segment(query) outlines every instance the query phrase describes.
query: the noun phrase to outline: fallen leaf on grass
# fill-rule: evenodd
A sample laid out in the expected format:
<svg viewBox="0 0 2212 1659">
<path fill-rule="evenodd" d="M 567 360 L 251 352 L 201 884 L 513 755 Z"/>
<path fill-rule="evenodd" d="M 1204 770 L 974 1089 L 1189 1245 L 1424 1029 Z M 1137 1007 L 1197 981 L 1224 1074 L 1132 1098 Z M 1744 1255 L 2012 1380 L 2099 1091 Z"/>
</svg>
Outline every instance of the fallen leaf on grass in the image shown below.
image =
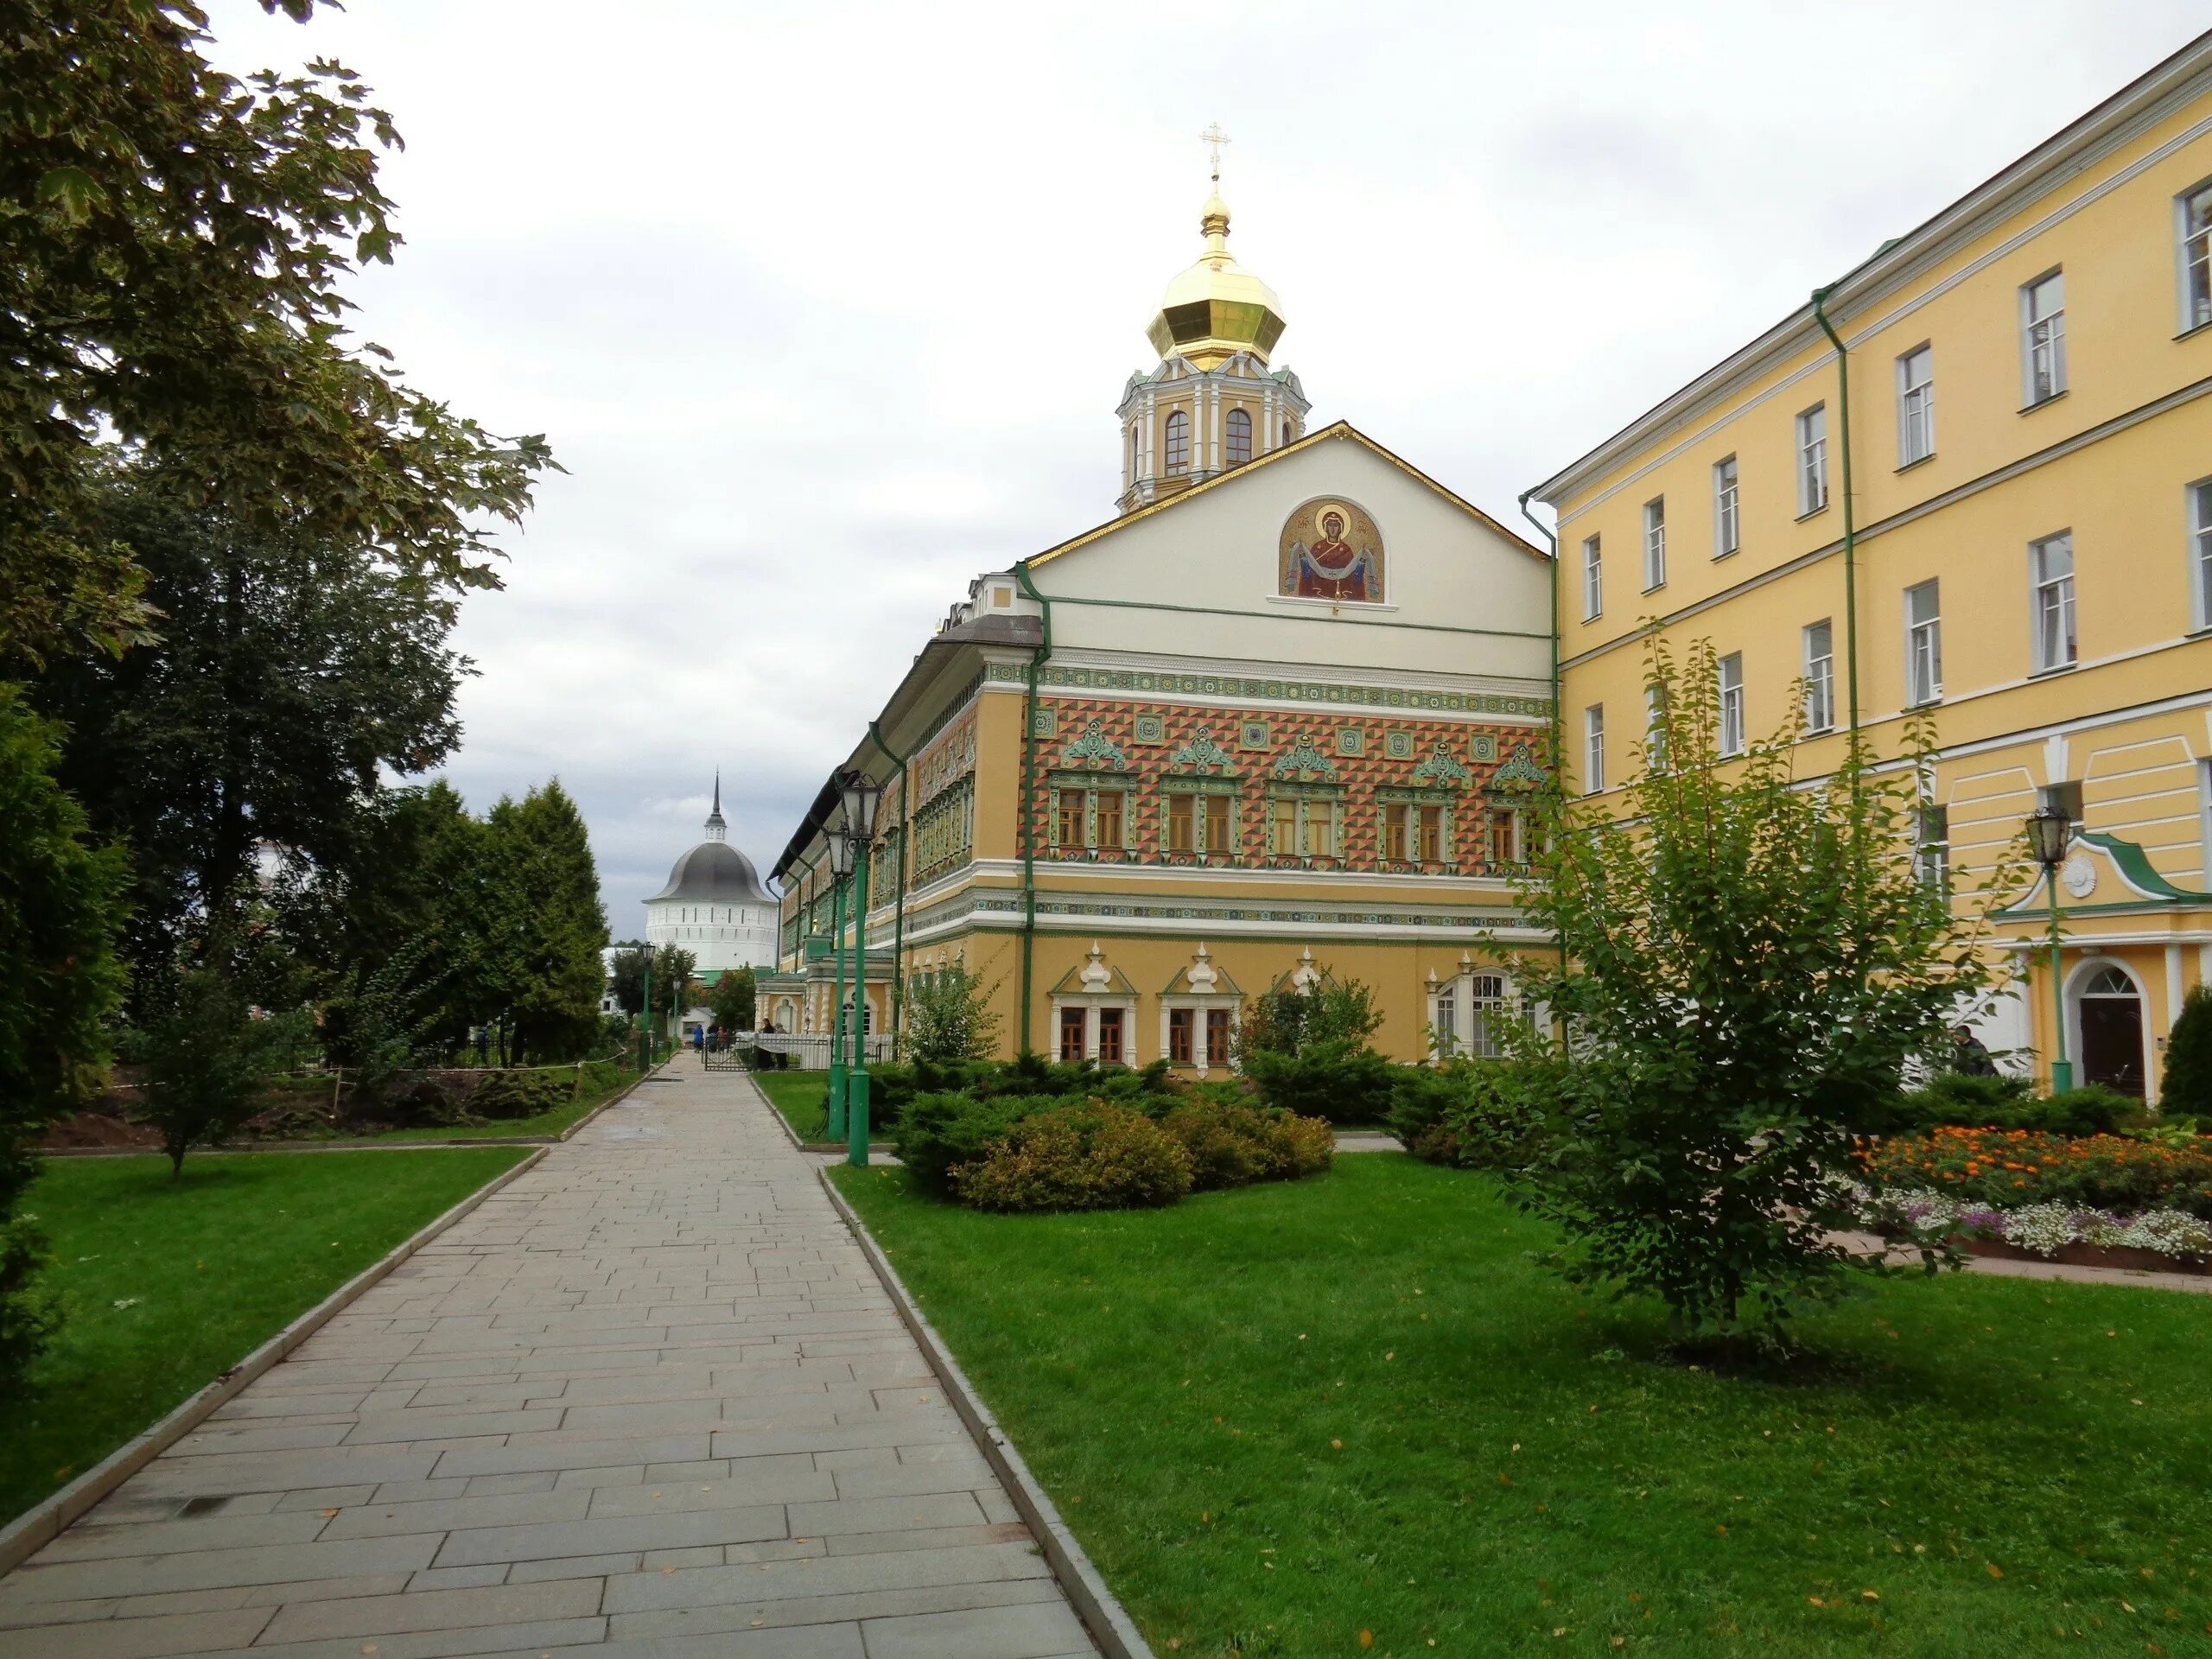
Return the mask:
<svg viewBox="0 0 2212 1659">
<path fill-rule="evenodd" d="M 1993 1563 L 1988 1565 L 1986 1569 L 1989 1575 L 1993 1579 L 2001 1579 L 2004 1575 L 2000 1567 Z"/>
<path fill-rule="evenodd" d="M 1332 1449 L 1339 1450 L 1343 1449 L 1343 1441 L 1339 1439 L 1332 1439 L 1331 1442 Z"/>
<path fill-rule="evenodd" d="M 1359 1633 L 1360 1646 L 1363 1649 L 1372 1649 L 1374 1639 L 1371 1630 L 1363 1629 Z"/>
</svg>

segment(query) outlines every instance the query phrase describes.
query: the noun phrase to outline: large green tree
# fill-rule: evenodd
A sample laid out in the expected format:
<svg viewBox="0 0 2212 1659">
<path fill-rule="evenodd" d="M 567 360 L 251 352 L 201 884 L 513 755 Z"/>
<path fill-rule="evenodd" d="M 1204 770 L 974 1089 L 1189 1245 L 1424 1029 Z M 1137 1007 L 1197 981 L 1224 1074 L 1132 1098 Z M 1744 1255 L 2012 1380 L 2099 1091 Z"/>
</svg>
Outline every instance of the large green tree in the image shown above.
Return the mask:
<svg viewBox="0 0 2212 1659">
<path fill-rule="evenodd" d="M 56 785 L 57 734 L 52 726 L 24 709 L 16 692 L 0 685 L 0 1380 L 21 1366 L 49 1327 L 50 1309 L 30 1284 L 41 1253 L 36 1230 L 14 1213 L 16 1203 L 39 1168 L 27 1145 L 44 1124 L 77 1103 L 92 1084 L 106 1052 L 102 1024 L 118 1001 L 124 976 L 111 943 L 124 906 L 125 868 L 118 850 L 92 847 L 82 810 Z"/>
<path fill-rule="evenodd" d="M 603 950 L 609 937 L 588 834 L 581 815 L 556 779 L 516 801 L 504 797 L 489 812 L 482 886 L 491 902 L 486 953 L 491 978 L 522 1054 L 540 1060 L 566 1060 L 586 1054 L 598 1038 Z"/>
<path fill-rule="evenodd" d="M 1573 1274 L 1662 1297 L 1686 1332 L 1771 1333 L 1801 1301 L 1835 1293 L 1853 1259 L 1833 1236 L 1855 1221 L 1847 1205 L 1854 1133 L 1895 1090 L 1909 1058 L 1942 1052 L 1947 1028 L 1991 989 L 1982 900 L 1929 880 L 1915 858 L 1925 733 L 1911 734 L 1901 764 L 1882 767 L 1861 745 L 1815 788 L 1794 777 L 1797 721 L 1737 758 L 1723 750 L 1715 654 L 1701 641 L 1680 663 L 1655 645 L 1648 671 L 1660 721 L 1624 806 L 1548 798 L 1539 851 L 1520 896 L 1527 920 L 1556 933 L 1561 957 L 1523 957 L 1519 989 L 1539 1016 L 1514 1032 L 1526 1053 L 1540 1153 L 1517 1179 L 1520 1201 L 1562 1224 Z M 2005 891 L 2014 867 L 2005 859 L 1982 874 L 1983 893 Z"/>
<path fill-rule="evenodd" d="M 103 522 L 103 488 L 118 443 L 162 468 L 187 506 L 217 506 L 240 525 L 325 547 L 369 547 L 429 590 L 497 587 L 488 526 L 518 517 L 549 453 L 539 438 L 499 439 L 404 383 L 381 349 L 347 337 L 340 285 L 361 261 L 388 262 L 398 241 L 377 175 L 377 153 L 398 139 L 350 70 L 322 60 L 296 76 L 231 77 L 208 63 L 206 15 L 188 0 L 10 0 L 0 33 L 0 664 L 31 665 L 86 651 L 117 652 L 160 625 L 146 606 L 143 572 Z M 315 0 L 263 0 L 304 22 Z"/>
<path fill-rule="evenodd" d="M 130 842 L 137 890 L 132 959 L 149 969 L 175 958 L 184 927 L 234 929 L 235 916 L 216 914 L 255 892 L 256 863 L 274 855 L 300 882 L 358 888 L 357 862 L 393 887 L 402 911 L 417 882 L 378 854 L 394 811 L 383 776 L 421 772 L 445 759 L 460 735 L 452 698 L 465 664 L 446 644 L 456 606 L 452 594 L 427 588 L 372 549 L 321 540 L 296 531 L 259 531 L 219 511 L 184 505 L 175 477 L 135 469 L 113 479 L 103 523 L 148 573 L 147 596 L 162 612 L 161 637 L 115 658 L 83 658 L 55 663 L 35 688 L 40 704 L 71 727 L 62 780 L 86 804 L 99 834 Z"/>
</svg>

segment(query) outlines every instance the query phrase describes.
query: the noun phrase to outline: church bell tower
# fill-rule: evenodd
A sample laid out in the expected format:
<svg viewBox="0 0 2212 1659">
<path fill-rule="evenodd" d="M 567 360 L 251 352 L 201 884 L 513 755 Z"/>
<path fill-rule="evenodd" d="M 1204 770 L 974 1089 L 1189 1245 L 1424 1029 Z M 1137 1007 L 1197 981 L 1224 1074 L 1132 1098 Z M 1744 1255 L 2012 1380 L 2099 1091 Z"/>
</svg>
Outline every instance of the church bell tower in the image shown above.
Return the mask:
<svg viewBox="0 0 2212 1659">
<path fill-rule="evenodd" d="M 1240 266 L 1227 249 L 1230 213 L 1219 191 L 1221 147 L 1228 138 L 1216 124 L 1200 137 L 1211 147 L 1212 189 L 1200 213 L 1204 250 L 1197 262 L 1172 280 L 1147 334 L 1161 362 L 1152 372 L 1132 374 L 1116 411 L 1122 431 L 1123 486 L 1117 505 L 1123 512 L 1158 501 L 1256 458 L 1302 435 L 1310 405 L 1294 372 L 1269 367 L 1268 359 L 1286 325 L 1279 301 L 1269 286 Z"/>
</svg>

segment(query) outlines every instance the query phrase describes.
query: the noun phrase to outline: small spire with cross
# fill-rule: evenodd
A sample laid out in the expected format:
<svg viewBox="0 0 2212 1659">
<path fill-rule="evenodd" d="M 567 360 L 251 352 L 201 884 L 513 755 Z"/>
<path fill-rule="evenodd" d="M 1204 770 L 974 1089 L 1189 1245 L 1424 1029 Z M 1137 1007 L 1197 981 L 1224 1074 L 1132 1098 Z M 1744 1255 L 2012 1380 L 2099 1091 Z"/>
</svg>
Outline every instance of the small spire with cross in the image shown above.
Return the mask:
<svg viewBox="0 0 2212 1659">
<path fill-rule="evenodd" d="M 1220 176 L 1223 147 L 1230 142 L 1230 136 L 1224 132 L 1217 121 L 1211 124 L 1208 128 L 1198 136 L 1201 141 L 1209 147 L 1212 182 L 1217 191 Z"/>
</svg>

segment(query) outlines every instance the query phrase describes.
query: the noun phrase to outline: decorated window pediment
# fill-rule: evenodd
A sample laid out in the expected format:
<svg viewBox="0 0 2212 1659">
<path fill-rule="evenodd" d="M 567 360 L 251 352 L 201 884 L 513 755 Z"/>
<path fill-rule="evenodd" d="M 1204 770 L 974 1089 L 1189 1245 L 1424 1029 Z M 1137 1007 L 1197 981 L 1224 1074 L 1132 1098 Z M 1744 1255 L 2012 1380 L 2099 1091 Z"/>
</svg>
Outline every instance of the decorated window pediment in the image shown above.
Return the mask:
<svg viewBox="0 0 2212 1659">
<path fill-rule="evenodd" d="M 1491 776 L 1491 786 L 1500 789 L 1533 789 L 1541 787 L 1548 782 L 1549 775 L 1535 760 L 1528 744 L 1515 743 L 1506 760 Z"/>
<path fill-rule="evenodd" d="M 1293 746 L 1274 761 L 1272 769 L 1272 777 L 1280 781 L 1315 782 L 1322 781 L 1335 782 L 1338 774 L 1333 760 L 1321 752 L 1309 737 L 1300 736 Z"/>
<path fill-rule="evenodd" d="M 1439 742 L 1431 755 L 1414 768 L 1410 779 L 1415 785 L 1454 790 L 1464 788 L 1472 780 L 1472 771 L 1456 759 L 1443 743 Z"/>
<path fill-rule="evenodd" d="M 1172 767 L 1185 768 L 1198 772 L 1215 772 L 1226 774 L 1234 771 L 1233 756 L 1217 744 L 1211 730 L 1198 732 L 1189 742 L 1171 755 L 1169 764 Z"/>
<path fill-rule="evenodd" d="M 1082 734 L 1069 745 L 1063 753 L 1063 764 L 1071 768 L 1127 770 L 1129 763 L 1126 753 L 1104 734 L 1100 721 L 1093 720 L 1087 723 Z"/>
</svg>

